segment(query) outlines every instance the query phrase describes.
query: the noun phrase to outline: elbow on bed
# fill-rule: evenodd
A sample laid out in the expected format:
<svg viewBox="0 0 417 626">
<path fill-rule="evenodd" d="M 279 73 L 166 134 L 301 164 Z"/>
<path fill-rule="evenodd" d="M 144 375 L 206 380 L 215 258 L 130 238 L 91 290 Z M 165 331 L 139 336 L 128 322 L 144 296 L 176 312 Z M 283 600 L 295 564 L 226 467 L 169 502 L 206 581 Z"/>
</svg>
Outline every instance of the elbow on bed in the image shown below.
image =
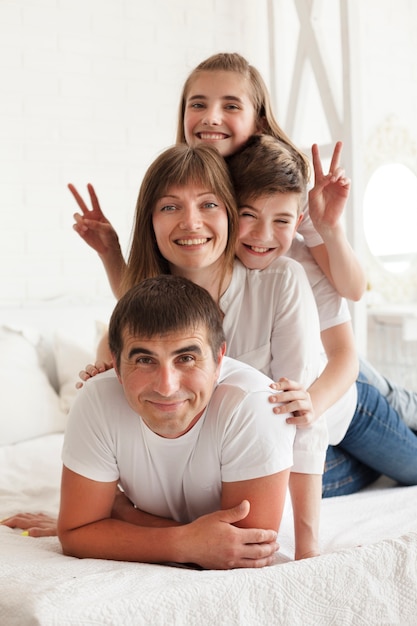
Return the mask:
<svg viewBox="0 0 417 626">
<path fill-rule="evenodd" d="M 58 525 L 57 531 L 57 535 L 61 545 L 62 553 L 66 556 L 81 558 L 85 557 L 86 555 L 82 553 L 79 544 L 74 536 L 74 531 L 63 529 Z"/>
</svg>

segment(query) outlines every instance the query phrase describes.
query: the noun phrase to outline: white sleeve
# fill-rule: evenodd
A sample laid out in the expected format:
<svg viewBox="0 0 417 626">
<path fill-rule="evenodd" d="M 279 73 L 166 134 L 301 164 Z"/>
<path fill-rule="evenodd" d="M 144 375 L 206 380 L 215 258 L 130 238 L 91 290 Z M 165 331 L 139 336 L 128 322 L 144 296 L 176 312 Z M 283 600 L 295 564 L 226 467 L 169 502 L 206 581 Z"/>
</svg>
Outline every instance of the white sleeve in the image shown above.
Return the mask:
<svg viewBox="0 0 417 626">
<path fill-rule="evenodd" d="M 295 426 L 285 423 L 287 415 L 277 415 L 273 413 L 269 402 L 270 390 L 245 393 L 241 402 L 236 406 L 231 388 L 230 393 L 226 393 L 218 409 L 224 414 L 231 416 L 223 437 L 221 453 L 221 474 L 223 482 L 233 482 L 253 479 L 273 474 L 282 471 L 291 467 L 293 463 L 293 448 L 295 432 Z"/>
<path fill-rule="evenodd" d="M 291 259 L 286 259 L 287 263 L 286 270 L 283 274 L 278 294 L 274 294 L 275 301 L 274 324 L 271 335 L 271 367 L 272 377 L 276 380 L 283 376 L 299 382 L 307 389 L 319 375 L 321 365 L 320 361 L 321 349 L 320 332 L 318 314 L 314 297 L 304 269 L 299 263 Z"/>
<path fill-rule="evenodd" d="M 102 399 L 97 391 L 97 381 L 91 381 L 85 385 L 76 399 L 70 411 L 63 444 L 62 457 L 63 464 L 69 469 L 89 479 L 101 482 L 111 482 L 119 479 L 119 473 L 114 452 L 112 448 L 114 439 L 109 422 L 105 418 L 105 413 L 102 409 Z"/>
</svg>

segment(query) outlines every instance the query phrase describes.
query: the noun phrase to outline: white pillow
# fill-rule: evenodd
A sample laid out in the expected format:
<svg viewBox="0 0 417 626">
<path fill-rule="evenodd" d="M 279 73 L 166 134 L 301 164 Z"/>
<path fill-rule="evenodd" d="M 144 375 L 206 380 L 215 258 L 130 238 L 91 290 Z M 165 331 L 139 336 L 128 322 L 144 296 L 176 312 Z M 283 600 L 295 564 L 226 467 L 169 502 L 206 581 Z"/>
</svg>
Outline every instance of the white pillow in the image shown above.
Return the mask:
<svg viewBox="0 0 417 626">
<path fill-rule="evenodd" d="M 73 334 L 58 331 L 54 334 L 53 343 L 53 347 L 56 365 L 59 389 L 60 403 L 61 409 L 67 414 L 78 392 L 75 386 L 76 382 L 80 382 L 79 373 L 89 363 L 95 363 L 96 350 L 98 341 L 101 337 L 107 326 L 97 321 L 91 331 L 89 327 L 84 329 L 84 335 L 81 339 L 79 333 L 76 340 Z"/>
<path fill-rule="evenodd" d="M 0 352 L 1 356 L 0 371 L 0 445 L 7 445 L 47 434 L 64 430 L 66 417 L 59 404 L 59 397 L 51 385 L 45 372 L 40 365 L 36 344 L 37 339 L 34 333 L 25 332 L 2 326 L 0 330 Z"/>
</svg>

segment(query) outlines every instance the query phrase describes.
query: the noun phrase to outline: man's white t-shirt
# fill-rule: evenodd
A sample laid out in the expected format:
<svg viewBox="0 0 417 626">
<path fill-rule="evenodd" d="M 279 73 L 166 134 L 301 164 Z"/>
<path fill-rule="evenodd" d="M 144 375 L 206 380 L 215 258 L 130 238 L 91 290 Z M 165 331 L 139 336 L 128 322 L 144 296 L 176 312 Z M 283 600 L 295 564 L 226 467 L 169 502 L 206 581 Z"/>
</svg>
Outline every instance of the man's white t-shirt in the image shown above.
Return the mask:
<svg viewBox="0 0 417 626">
<path fill-rule="evenodd" d="M 287 415 L 274 415 L 269 402 L 271 379 L 242 363 L 224 357 L 219 379 L 207 408 L 196 424 L 184 435 L 175 439 L 163 438 L 151 431 L 128 404 L 114 370 L 110 370 L 89 380 L 84 386 L 71 409 L 65 435 L 62 457 L 64 465 L 71 470 L 94 481 L 107 482 L 118 481 L 131 501 L 140 509 L 154 515 L 165 517 L 185 523 L 220 508 L 222 482 L 232 482 L 252 479 L 274 474 L 292 466 L 295 428 L 285 422 Z"/>
</svg>

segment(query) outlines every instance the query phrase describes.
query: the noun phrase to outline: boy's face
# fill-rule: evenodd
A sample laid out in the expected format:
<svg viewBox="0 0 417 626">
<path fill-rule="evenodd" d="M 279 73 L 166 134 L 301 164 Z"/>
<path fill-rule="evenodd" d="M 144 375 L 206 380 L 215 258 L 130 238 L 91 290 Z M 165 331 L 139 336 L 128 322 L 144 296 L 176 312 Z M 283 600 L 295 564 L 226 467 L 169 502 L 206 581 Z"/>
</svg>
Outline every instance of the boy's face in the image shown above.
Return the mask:
<svg viewBox="0 0 417 626">
<path fill-rule="evenodd" d="M 300 194 L 289 192 L 257 197 L 240 206 L 239 207 L 239 236 L 236 251 L 236 255 L 245 266 L 251 269 L 263 270 L 276 258 L 286 254 L 290 248 L 298 226 L 302 219 L 302 214 L 298 215 L 300 199 Z"/>
</svg>

